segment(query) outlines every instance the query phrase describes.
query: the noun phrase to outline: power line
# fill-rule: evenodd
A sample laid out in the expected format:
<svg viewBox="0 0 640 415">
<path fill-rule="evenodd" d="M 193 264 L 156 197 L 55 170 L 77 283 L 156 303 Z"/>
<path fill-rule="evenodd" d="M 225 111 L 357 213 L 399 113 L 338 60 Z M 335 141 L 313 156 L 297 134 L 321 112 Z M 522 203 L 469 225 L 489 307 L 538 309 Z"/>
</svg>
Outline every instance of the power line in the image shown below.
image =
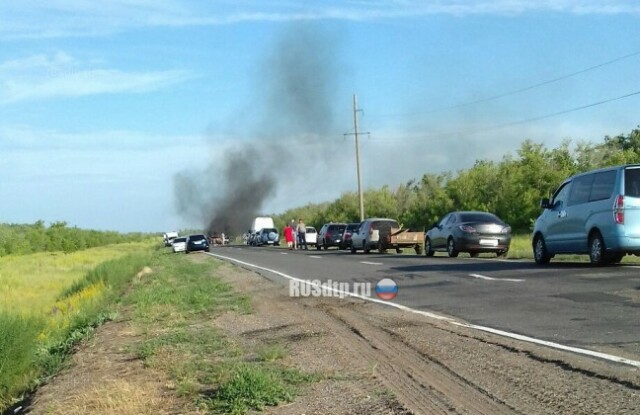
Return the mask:
<svg viewBox="0 0 640 415">
<path fill-rule="evenodd" d="M 528 91 L 536 88 L 554 83 L 578 75 L 621 61 L 635 56 L 640 55 L 640 50 L 632 53 L 618 57 L 596 65 L 592 66 L 567 74 L 548 80 L 510 91 L 475 100 L 429 110 L 402 114 L 397 114 L 375 115 L 379 118 L 386 117 L 392 117 L 420 115 L 435 113 L 458 108 L 470 106 L 491 101 Z"/>
<path fill-rule="evenodd" d="M 459 135 L 464 134 L 469 135 L 492 131 L 517 125 L 524 124 L 549 118 L 597 106 L 635 96 L 640 95 L 640 91 L 636 91 L 634 92 L 611 98 L 606 99 L 592 103 L 543 115 L 506 123 L 499 124 L 479 129 L 454 131 L 431 134 L 427 135 L 430 137 L 435 137 Z M 374 141 L 384 141 L 382 140 L 378 140 L 374 139 Z"/>
</svg>

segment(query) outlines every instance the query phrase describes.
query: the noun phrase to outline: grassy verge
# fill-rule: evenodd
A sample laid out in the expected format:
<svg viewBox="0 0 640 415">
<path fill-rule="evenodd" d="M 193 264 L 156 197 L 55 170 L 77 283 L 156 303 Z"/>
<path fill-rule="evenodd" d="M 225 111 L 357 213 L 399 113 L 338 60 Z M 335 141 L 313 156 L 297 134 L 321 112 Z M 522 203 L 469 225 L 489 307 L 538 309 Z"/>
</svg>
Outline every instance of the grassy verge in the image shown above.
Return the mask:
<svg viewBox="0 0 640 415">
<path fill-rule="evenodd" d="M 134 282 L 134 288 L 125 298 L 124 303 L 133 317 L 132 325 L 144 338 L 133 351 L 148 366 L 166 373 L 171 380 L 170 388 L 178 395 L 190 400 L 198 409 L 207 413 L 243 414 L 249 411 L 292 400 L 299 386 L 315 379 L 313 375 L 304 374 L 282 363 L 287 352 L 283 346 L 276 344 L 256 350 L 245 350 L 218 331 L 212 322 L 215 317 L 225 312 L 250 313 L 249 299 L 233 292 L 230 286 L 216 277 L 220 263 L 208 259 L 203 261 L 182 255 L 157 255 L 154 259 L 154 272 L 152 277 Z"/>
<path fill-rule="evenodd" d="M 43 379 L 57 372 L 66 357 L 78 342 L 89 336 L 98 325 L 114 316 L 113 304 L 117 301 L 130 280 L 149 260 L 147 244 L 124 244 L 127 246 L 116 246 L 93 249 L 68 255 L 58 254 L 39 254 L 0 258 L 0 291 L 5 300 L 0 307 L 0 410 L 6 409 Z"/>
</svg>

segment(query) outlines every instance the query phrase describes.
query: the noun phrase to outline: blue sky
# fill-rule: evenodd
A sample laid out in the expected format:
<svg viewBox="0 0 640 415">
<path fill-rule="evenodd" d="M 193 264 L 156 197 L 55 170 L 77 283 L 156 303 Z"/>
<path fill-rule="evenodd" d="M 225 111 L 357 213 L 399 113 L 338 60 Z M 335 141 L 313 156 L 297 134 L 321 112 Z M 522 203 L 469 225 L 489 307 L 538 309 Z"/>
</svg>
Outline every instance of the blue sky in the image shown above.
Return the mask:
<svg viewBox="0 0 640 415">
<path fill-rule="evenodd" d="M 492 127 L 540 117 L 640 91 L 640 4 L 630 0 L 556 0 L 414 1 L 410 0 L 296 1 L 217 1 L 145 0 L 124 1 L 37 0 L 0 2 L 0 199 L 0 222 L 25 223 L 62 220 L 85 228 L 154 231 L 201 225 L 200 218 L 180 216 L 174 194 L 174 176 L 182 171 L 196 174 L 220 163 L 229 148 L 261 139 L 272 123 L 280 127 L 269 132 L 307 163 L 292 173 L 279 165 L 274 166 L 283 181 L 259 209 L 274 213 L 293 206 L 331 199 L 356 188 L 353 140 L 342 135 L 353 131 L 352 96 L 356 92 L 361 110 L 360 128 L 372 134 L 362 140 L 362 165 L 364 186 L 396 185 L 423 174 L 470 167 L 477 158 L 499 159 L 528 138 L 554 147 L 564 139 L 599 142 L 606 135 L 626 134 L 638 125 L 639 94 L 586 109 L 499 128 Z M 306 131 L 331 146 L 329 155 L 297 138 L 298 131 L 281 124 L 267 97 L 273 57 L 287 47 L 282 38 L 302 30 L 317 33 L 320 57 L 329 60 L 319 75 L 329 79 L 330 90 L 322 98 L 331 111 L 332 123 L 321 131 Z M 486 99 L 586 70 L 574 76 L 497 99 Z"/>
</svg>

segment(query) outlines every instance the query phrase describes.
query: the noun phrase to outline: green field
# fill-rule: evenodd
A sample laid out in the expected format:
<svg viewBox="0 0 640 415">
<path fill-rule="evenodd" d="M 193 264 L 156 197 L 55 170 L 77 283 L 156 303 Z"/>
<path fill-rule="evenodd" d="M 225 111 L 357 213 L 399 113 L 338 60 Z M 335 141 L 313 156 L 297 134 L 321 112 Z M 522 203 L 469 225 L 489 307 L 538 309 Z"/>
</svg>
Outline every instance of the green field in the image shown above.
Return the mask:
<svg viewBox="0 0 640 415">
<path fill-rule="evenodd" d="M 41 253 L 0 257 L 0 411 L 9 406 L 24 393 L 32 389 L 44 378 L 55 373 L 75 344 L 91 333 L 94 327 L 110 318 L 111 306 L 119 296 L 123 288 L 130 280 L 148 261 L 150 242 L 138 242 L 107 246 L 69 253 Z"/>
<path fill-rule="evenodd" d="M 227 339 L 212 323 L 216 316 L 226 312 L 250 313 L 249 299 L 232 291 L 231 286 L 217 278 L 220 262 L 193 256 L 175 255 L 165 248 L 154 247 L 149 242 L 120 244 L 71 253 L 41 253 L 0 258 L 0 294 L 3 300 L 0 309 L 0 412 L 9 408 L 47 379 L 58 372 L 79 343 L 91 337 L 98 326 L 115 318 L 129 320 L 130 329 L 138 333 L 139 341 L 129 352 L 154 371 L 165 372 L 177 397 L 199 412 L 241 414 L 293 399 L 298 385 L 314 381 L 317 377 L 282 365 L 280 361 L 288 352 L 282 344 L 272 344 L 253 350 L 245 350 Z M 97 403 L 118 413 L 151 413 L 143 393 L 131 397 L 135 387 L 122 378 L 123 389 L 104 390 L 105 395 L 96 397 Z M 53 413 L 83 413 L 81 401 L 76 407 L 61 399 L 59 409 L 54 402 L 48 409 Z M 217 390 L 215 394 L 202 395 L 202 390 Z"/>
</svg>

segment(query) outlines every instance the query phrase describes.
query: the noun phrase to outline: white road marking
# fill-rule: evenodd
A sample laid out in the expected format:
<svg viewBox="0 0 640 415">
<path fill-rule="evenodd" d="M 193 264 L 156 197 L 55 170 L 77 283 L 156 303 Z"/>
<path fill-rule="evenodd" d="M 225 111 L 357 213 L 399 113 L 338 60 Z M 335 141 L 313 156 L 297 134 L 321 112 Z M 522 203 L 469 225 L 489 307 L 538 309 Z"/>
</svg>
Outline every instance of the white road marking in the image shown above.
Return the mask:
<svg viewBox="0 0 640 415">
<path fill-rule="evenodd" d="M 321 256 L 309 255 L 310 258 L 314 258 L 319 259 L 323 258 Z"/>
<path fill-rule="evenodd" d="M 383 265 L 383 263 L 376 262 L 361 261 L 359 262 L 363 264 L 374 265 Z"/>
<path fill-rule="evenodd" d="M 523 279 L 519 279 L 499 278 L 495 278 L 486 276 L 479 274 L 469 274 L 469 276 L 480 279 L 492 281 L 497 281 L 518 282 L 523 282 L 524 280 Z"/>
<path fill-rule="evenodd" d="M 289 253 L 282 252 L 279 254 L 283 255 L 287 255 Z"/>
<path fill-rule="evenodd" d="M 325 287 L 329 290 L 336 293 L 395 308 L 425 317 L 447 322 L 455 325 L 468 328 L 492 333 L 498 335 L 565 351 L 569 351 L 574 353 L 602 359 L 635 367 L 640 368 L 640 361 L 633 360 L 613 355 L 580 348 L 573 347 L 534 338 L 488 327 L 475 325 L 457 321 L 449 317 L 443 316 L 438 314 L 415 309 L 396 303 L 377 299 L 339 290 L 332 287 Z M 289 275 L 279 271 L 238 260 L 234 258 L 224 256 L 205 252 L 207 255 L 269 272 L 287 279 L 297 281 L 304 284 L 315 285 L 310 281 L 300 279 Z"/>
</svg>

